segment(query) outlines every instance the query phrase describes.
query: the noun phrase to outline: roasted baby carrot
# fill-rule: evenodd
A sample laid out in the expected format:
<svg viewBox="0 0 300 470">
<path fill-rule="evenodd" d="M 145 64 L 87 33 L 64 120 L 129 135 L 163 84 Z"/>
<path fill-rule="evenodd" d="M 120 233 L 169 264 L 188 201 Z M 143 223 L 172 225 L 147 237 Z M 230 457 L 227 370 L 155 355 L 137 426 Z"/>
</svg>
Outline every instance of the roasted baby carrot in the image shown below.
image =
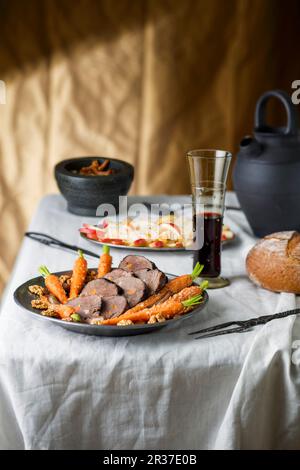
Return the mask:
<svg viewBox="0 0 300 470">
<path fill-rule="evenodd" d="M 166 285 L 167 288 L 174 294 L 181 291 L 183 289 L 192 285 L 193 281 L 199 276 L 204 267 L 204 265 L 200 265 L 200 264 L 201 263 L 197 262 L 191 274 L 187 274 L 185 275 L 179 276 L 169 281 Z"/>
<path fill-rule="evenodd" d="M 174 295 L 161 304 L 135 312 L 131 312 L 132 309 L 117 317 L 102 321 L 101 325 L 114 325 L 118 323 L 122 320 L 131 320 L 132 322 L 149 320 L 151 316 L 159 314 L 166 318 L 172 318 L 173 316 L 181 314 L 194 307 L 202 301 L 202 290 L 200 286 L 191 286 L 186 288 L 185 288 L 180 292 Z"/>
<path fill-rule="evenodd" d="M 69 298 L 72 299 L 78 296 L 80 293 L 84 285 L 87 273 L 87 262 L 85 259 L 81 250 L 77 250 L 79 255 L 74 264 L 73 271 L 71 279 L 70 293 Z"/>
<path fill-rule="evenodd" d="M 192 297 L 203 294 L 203 290 L 201 286 L 195 285 L 193 286 L 187 287 L 183 289 L 179 292 L 173 295 L 168 301 L 183 301 L 187 300 Z M 153 307 L 155 307 L 159 308 L 160 304 Z"/>
<path fill-rule="evenodd" d="M 103 245 L 103 251 L 100 257 L 98 269 L 98 273 L 97 277 L 100 278 L 102 277 L 111 271 L 112 262 L 112 258 L 110 254 L 109 255 L 110 249 L 107 245 Z"/>
<path fill-rule="evenodd" d="M 68 305 L 56 304 L 58 305 L 54 305 L 51 307 L 54 312 L 58 314 L 58 316 L 62 319 L 66 319 L 72 317 L 70 316 L 76 314 L 76 308 L 73 307 Z"/>
<path fill-rule="evenodd" d="M 53 295 L 63 304 L 67 302 L 67 298 L 66 293 L 64 289 L 57 276 L 53 274 L 51 274 L 46 266 L 41 266 L 39 269 L 40 274 L 45 278 L 45 284 L 50 293 Z"/>
<path fill-rule="evenodd" d="M 143 309 L 152 307 L 154 305 L 163 301 L 164 301 L 173 295 L 179 292 L 186 287 L 190 287 L 193 282 L 200 274 L 204 266 L 198 262 L 195 266 L 193 272 L 190 274 L 179 276 L 171 280 L 157 293 L 152 295 L 146 300 L 141 302 L 126 312 L 126 313 L 130 313 L 137 312 Z"/>
</svg>

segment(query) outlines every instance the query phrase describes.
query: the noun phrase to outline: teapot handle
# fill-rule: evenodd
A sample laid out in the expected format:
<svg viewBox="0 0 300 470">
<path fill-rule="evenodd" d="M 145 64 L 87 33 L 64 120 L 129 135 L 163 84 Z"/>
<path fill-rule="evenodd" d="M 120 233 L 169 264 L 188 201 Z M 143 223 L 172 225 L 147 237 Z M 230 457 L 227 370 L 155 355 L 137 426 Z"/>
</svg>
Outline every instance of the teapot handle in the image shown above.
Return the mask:
<svg viewBox="0 0 300 470">
<path fill-rule="evenodd" d="M 257 102 L 256 106 L 255 115 L 255 130 L 259 132 L 265 125 L 265 114 L 267 101 L 272 97 L 279 99 L 284 106 L 287 114 L 287 124 L 284 130 L 283 135 L 293 135 L 297 134 L 298 130 L 297 119 L 297 115 L 295 107 L 292 102 L 290 96 L 285 91 L 277 90 L 273 90 L 265 93 L 261 96 Z"/>
</svg>

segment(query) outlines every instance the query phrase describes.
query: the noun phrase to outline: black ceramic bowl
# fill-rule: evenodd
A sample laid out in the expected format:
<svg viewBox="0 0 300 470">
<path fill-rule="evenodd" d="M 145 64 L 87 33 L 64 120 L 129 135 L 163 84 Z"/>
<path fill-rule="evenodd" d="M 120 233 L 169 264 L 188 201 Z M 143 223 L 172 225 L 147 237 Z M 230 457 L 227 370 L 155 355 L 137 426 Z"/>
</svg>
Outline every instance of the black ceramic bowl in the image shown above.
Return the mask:
<svg viewBox="0 0 300 470">
<path fill-rule="evenodd" d="M 113 159 L 109 159 L 110 163 L 109 167 L 117 171 L 114 174 L 105 176 L 92 176 L 80 175 L 76 172 L 80 170 L 83 166 L 89 166 L 95 158 L 100 162 L 104 161 L 105 157 L 79 157 L 61 161 L 55 167 L 55 177 L 60 191 L 67 201 L 68 205 L 68 210 L 74 214 L 90 216 L 96 216 L 97 207 L 101 204 L 108 203 L 113 204 L 117 212 L 119 205 L 119 196 L 128 194 L 134 175 L 134 169 L 132 165 L 121 160 Z"/>
</svg>

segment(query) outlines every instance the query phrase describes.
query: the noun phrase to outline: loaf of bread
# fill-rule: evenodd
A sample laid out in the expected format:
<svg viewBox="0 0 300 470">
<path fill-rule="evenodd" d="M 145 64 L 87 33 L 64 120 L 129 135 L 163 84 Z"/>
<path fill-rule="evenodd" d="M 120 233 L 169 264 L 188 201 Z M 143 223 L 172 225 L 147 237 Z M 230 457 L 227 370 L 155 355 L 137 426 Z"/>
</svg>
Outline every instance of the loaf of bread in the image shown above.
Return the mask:
<svg viewBox="0 0 300 470">
<path fill-rule="evenodd" d="M 251 280 L 256 284 L 266 289 L 277 292 L 286 292 L 300 294 L 300 233 L 293 231 L 285 231 L 271 234 L 265 237 L 256 244 L 249 252 L 246 259 L 246 269 Z"/>
</svg>

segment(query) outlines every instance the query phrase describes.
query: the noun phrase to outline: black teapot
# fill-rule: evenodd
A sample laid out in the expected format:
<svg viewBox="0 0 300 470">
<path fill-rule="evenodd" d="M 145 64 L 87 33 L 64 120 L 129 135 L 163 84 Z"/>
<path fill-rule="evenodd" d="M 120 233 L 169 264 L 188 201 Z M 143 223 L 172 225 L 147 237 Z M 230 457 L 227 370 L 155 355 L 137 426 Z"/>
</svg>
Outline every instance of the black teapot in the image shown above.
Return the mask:
<svg viewBox="0 0 300 470">
<path fill-rule="evenodd" d="M 300 231 L 300 137 L 297 124 L 297 111 L 291 100 L 290 96 L 284 91 L 276 90 L 267 92 L 260 97 L 256 105 L 254 137 L 247 136 L 241 141 L 233 176 L 234 187 L 241 206 L 255 235 L 261 237 L 274 232 L 286 230 L 295 230 Z M 280 100 L 286 109 L 287 121 L 286 127 L 274 128 L 267 126 L 265 122 L 266 105 L 269 99 L 274 97 Z"/>
</svg>

